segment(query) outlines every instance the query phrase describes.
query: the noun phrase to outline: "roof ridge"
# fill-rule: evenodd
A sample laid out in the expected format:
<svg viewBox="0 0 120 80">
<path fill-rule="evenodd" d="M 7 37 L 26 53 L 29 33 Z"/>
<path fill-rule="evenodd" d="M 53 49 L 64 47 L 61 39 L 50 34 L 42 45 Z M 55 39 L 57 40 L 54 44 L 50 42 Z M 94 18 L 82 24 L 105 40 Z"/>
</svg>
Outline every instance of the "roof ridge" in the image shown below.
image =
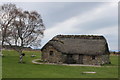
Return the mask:
<svg viewBox="0 0 120 80">
<path fill-rule="evenodd" d="M 52 39 L 57 38 L 79 38 L 82 39 L 80 38 L 85 39 L 105 39 L 104 36 L 100 35 L 57 35 Z"/>
</svg>

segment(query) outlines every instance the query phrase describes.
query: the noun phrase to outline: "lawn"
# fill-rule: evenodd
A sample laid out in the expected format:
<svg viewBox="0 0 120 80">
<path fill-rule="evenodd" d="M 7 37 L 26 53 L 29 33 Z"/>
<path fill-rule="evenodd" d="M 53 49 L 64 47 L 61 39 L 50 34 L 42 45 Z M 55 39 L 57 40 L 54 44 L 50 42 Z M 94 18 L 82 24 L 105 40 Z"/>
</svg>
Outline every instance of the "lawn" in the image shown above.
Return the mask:
<svg viewBox="0 0 120 80">
<path fill-rule="evenodd" d="M 2 77 L 2 57 L 0 57 L 0 80 Z"/>
<path fill-rule="evenodd" d="M 24 51 L 25 54 L 26 52 L 26 56 L 24 58 L 25 64 L 22 64 L 18 63 L 19 57 L 17 52 L 9 50 L 3 50 L 2 53 L 3 53 L 5 57 L 2 58 L 2 77 L 5 78 L 118 78 L 118 56 L 110 56 L 112 64 L 108 65 L 105 65 L 101 67 L 95 67 L 79 66 L 71 66 L 55 65 L 41 64 L 37 65 L 39 64 L 34 64 L 31 62 L 32 60 L 40 58 L 40 52 L 38 51 Z M 81 73 L 86 71 L 93 71 L 97 73 L 95 74 L 83 74 Z M 37 56 L 33 58 L 31 56 L 33 52 Z"/>
</svg>

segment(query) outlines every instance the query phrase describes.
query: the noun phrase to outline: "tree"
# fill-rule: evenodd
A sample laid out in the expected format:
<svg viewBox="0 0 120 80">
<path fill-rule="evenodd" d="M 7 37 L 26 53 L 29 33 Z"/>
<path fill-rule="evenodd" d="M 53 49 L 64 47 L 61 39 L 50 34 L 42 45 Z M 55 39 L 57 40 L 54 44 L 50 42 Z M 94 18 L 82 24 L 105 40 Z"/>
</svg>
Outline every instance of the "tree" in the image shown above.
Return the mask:
<svg viewBox="0 0 120 80">
<path fill-rule="evenodd" d="M 10 25 L 12 21 L 15 17 L 16 15 L 15 14 L 16 6 L 13 4 L 5 4 L 2 6 L 0 6 L 0 23 L 1 29 L 0 30 L 2 34 L 2 41 L 1 39 L 2 47 L 5 41 L 5 39 L 8 35 L 7 36 L 8 32 L 8 30 L 7 32 L 8 28 L 12 25 Z"/>
<path fill-rule="evenodd" d="M 25 47 L 32 46 L 40 46 L 40 42 L 42 37 L 43 39 L 43 35 L 45 28 L 45 27 L 43 23 L 43 21 L 40 14 L 38 12 L 34 11 L 28 12 L 30 11 L 23 11 L 22 9 L 18 9 L 15 5 L 16 4 L 4 4 L 2 7 L 1 5 L 0 12 L 4 14 L 0 15 L 0 19 L 1 21 L 0 25 L 2 26 L 1 30 L 2 32 L 2 45 L 6 44 L 9 45 L 20 54 L 20 62 L 22 62 L 22 57 L 24 56 L 23 52 L 23 48 Z M 16 48 L 12 46 L 16 46 L 20 48 Z M 5 15 L 6 19 L 4 17 Z"/>
</svg>

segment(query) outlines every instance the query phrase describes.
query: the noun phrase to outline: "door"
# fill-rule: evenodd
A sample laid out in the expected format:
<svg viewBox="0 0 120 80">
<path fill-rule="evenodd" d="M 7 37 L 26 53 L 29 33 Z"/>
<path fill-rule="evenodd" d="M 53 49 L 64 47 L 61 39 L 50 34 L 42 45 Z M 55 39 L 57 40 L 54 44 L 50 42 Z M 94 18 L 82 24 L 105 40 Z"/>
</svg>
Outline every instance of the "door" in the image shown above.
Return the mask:
<svg viewBox="0 0 120 80">
<path fill-rule="evenodd" d="M 69 64 L 75 64 L 75 60 L 73 58 L 73 54 L 68 54 L 67 57 L 66 61 L 68 65 Z"/>
<path fill-rule="evenodd" d="M 80 54 L 79 53 L 78 64 L 83 64 L 83 56 L 84 55 Z"/>
</svg>

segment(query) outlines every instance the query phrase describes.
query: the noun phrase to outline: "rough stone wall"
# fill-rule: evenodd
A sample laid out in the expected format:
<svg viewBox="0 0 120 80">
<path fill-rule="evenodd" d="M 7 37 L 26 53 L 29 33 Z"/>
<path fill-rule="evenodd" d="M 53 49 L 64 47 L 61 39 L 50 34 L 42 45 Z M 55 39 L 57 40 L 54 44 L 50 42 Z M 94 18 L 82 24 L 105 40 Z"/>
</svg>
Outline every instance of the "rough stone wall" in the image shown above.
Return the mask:
<svg viewBox="0 0 120 80">
<path fill-rule="evenodd" d="M 102 59 L 101 57 L 102 61 L 102 64 L 109 64 L 110 62 L 110 56 L 108 55 L 102 55 Z"/>
<path fill-rule="evenodd" d="M 109 64 L 110 61 L 109 56 L 110 55 L 99 55 L 95 56 L 95 59 L 92 59 L 92 56 L 87 55 L 83 55 L 83 64 L 88 65 L 96 65 Z M 79 64 L 80 63 L 79 59 L 79 55 L 77 54 L 76 54 L 72 56 L 73 60 L 77 61 L 76 62 L 76 64 Z M 62 60 L 63 64 L 65 60 L 66 60 L 67 56 L 67 55 L 63 57 L 62 58 L 63 62 Z"/>
<path fill-rule="evenodd" d="M 84 56 L 83 59 L 83 64 L 90 65 L 96 65 L 109 64 L 110 60 L 109 59 L 109 55 L 99 55 L 94 57 L 96 58 L 94 59 L 92 59 L 92 56 Z"/>
<path fill-rule="evenodd" d="M 62 57 L 60 56 L 62 56 L 61 52 L 55 51 L 57 50 L 52 47 L 53 46 L 48 46 L 47 48 L 42 51 L 42 60 L 46 62 L 53 63 L 61 63 L 62 61 Z M 53 51 L 53 55 L 50 55 L 50 51 Z"/>
<path fill-rule="evenodd" d="M 46 62 L 52 63 L 63 64 L 61 63 L 66 63 L 67 58 L 67 54 L 63 54 L 63 53 L 57 51 L 54 47 L 50 46 L 47 46 L 44 50 L 43 48 L 42 55 L 42 60 Z M 96 65 L 109 64 L 110 60 L 109 58 L 109 54 L 105 54 L 107 55 L 99 55 L 95 56 L 95 60 L 94 58 L 93 60 L 91 55 L 83 55 L 83 64 L 88 65 Z M 80 63 L 79 58 L 79 54 L 75 54 L 72 56 L 73 60 L 77 61 L 74 63 L 79 64 Z M 50 51 L 53 51 L 53 55 L 50 55 Z"/>
<path fill-rule="evenodd" d="M 61 63 L 66 63 L 67 55 L 68 54 L 62 54 Z"/>
</svg>

